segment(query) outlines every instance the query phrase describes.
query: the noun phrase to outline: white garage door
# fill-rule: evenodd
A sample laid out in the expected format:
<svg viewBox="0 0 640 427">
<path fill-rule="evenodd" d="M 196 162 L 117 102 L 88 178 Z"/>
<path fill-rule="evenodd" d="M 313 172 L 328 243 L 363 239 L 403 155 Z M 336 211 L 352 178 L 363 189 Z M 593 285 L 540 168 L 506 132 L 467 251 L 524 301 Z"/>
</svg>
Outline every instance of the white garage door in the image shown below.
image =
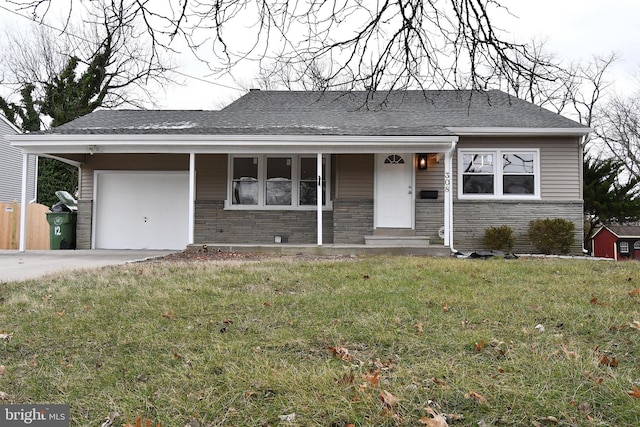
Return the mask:
<svg viewBox="0 0 640 427">
<path fill-rule="evenodd" d="M 188 243 L 189 217 L 189 174 L 181 172 L 95 172 L 95 196 L 94 227 L 95 235 L 94 248 L 101 249 L 185 249 Z"/>
</svg>

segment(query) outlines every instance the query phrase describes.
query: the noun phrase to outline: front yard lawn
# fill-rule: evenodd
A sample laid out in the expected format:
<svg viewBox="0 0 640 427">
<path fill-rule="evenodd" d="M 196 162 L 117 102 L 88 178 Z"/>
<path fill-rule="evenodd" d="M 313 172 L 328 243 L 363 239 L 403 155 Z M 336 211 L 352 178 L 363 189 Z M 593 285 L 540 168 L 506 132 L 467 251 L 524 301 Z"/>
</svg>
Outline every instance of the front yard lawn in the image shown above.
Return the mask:
<svg viewBox="0 0 640 427">
<path fill-rule="evenodd" d="M 521 426 L 640 426 L 640 263 L 553 259 L 481 260 L 408 257 L 330 258 L 285 257 L 252 261 L 189 262 L 159 261 L 53 276 L 41 280 L 4 284 L 0 288 L 0 403 L 69 403 L 72 426 L 100 426 L 111 413 L 113 426 L 136 425 L 136 420 L 166 427 L 299 425 L 310 426 Z"/>
</svg>

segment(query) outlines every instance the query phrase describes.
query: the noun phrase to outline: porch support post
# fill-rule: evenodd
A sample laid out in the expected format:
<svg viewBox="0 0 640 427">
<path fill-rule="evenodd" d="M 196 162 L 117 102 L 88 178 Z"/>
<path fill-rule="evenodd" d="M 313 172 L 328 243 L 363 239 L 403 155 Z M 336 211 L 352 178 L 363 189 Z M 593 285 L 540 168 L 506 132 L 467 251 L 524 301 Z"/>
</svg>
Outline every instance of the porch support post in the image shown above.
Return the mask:
<svg viewBox="0 0 640 427">
<path fill-rule="evenodd" d="M 26 248 L 26 242 L 27 230 L 26 226 L 27 210 L 27 198 L 28 164 L 28 159 L 29 155 L 23 151 L 22 177 L 21 188 L 21 197 L 20 220 L 20 227 L 19 250 L 21 252 L 25 252 Z"/>
<path fill-rule="evenodd" d="M 322 153 L 317 153 L 317 191 L 316 195 L 317 201 L 317 245 L 322 247 L 323 241 L 322 237 L 323 231 L 322 223 L 323 221 L 323 194 L 322 190 L 323 172 L 322 163 L 323 157 Z"/>
<path fill-rule="evenodd" d="M 188 216 L 189 220 L 188 231 L 188 244 L 194 244 L 194 235 L 195 213 L 195 187 L 196 183 L 195 178 L 195 153 L 190 151 L 189 158 L 189 205 Z"/>
<path fill-rule="evenodd" d="M 452 251 L 456 251 L 453 247 L 453 206 L 452 183 L 452 169 L 453 154 L 456 146 L 456 142 L 451 142 L 451 148 L 445 154 L 444 188 L 444 226 L 445 230 L 444 237 L 444 245 L 449 246 Z"/>
</svg>

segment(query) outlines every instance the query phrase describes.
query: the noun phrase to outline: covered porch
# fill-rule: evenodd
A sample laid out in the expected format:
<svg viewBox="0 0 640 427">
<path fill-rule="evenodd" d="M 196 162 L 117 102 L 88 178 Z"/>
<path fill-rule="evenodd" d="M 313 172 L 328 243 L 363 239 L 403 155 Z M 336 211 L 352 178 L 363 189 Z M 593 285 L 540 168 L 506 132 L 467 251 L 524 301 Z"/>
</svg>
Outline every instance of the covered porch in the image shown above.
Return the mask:
<svg viewBox="0 0 640 427">
<path fill-rule="evenodd" d="M 453 153 L 457 142 L 457 136 L 309 136 L 151 135 L 37 135 L 22 135 L 18 145 L 25 151 L 24 174 L 28 174 L 27 159 L 31 154 L 48 155 L 79 165 L 81 172 L 79 187 L 79 222 L 84 231 L 79 233 L 79 249 L 125 249 L 125 247 L 105 246 L 99 235 L 107 233 L 99 225 L 110 215 L 102 211 L 106 192 L 113 193 L 140 186 L 138 182 L 128 182 L 126 176 L 108 187 L 98 182 L 106 176 L 125 173 L 184 174 L 184 192 L 160 195 L 183 209 L 185 219 L 165 225 L 184 237 L 183 243 L 162 248 L 180 249 L 202 245 L 223 250 L 246 250 L 296 253 L 301 251 L 333 253 L 414 252 L 427 253 L 452 246 L 452 195 L 450 191 Z M 266 164 L 269 159 L 316 160 L 315 177 L 299 177 L 287 185 L 296 189 L 304 178 L 306 187 L 315 186 L 315 194 L 326 194 L 312 199 L 316 206 L 303 205 L 300 199 L 297 206 L 270 205 L 268 200 L 252 205 L 237 203 L 234 184 L 243 176 L 234 175 L 234 161 L 238 158 L 258 158 Z M 438 200 L 429 200 L 421 186 L 421 162 L 428 152 L 433 166 L 437 156 L 438 168 L 429 172 L 433 182 L 430 187 Z M 403 161 L 408 171 L 408 187 L 395 188 L 396 153 L 405 153 Z M 395 224 L 399 207 L 394 196 L 402 192 L 410 203 L 404 223 Z M 379 163 L 368 164 L 370 172 L 366 179 L 356 176 L 364 158 L 389 165 L 391 172 L 382 172 Z M 374 190 L 365 202 L 354 198 L 363 182 Z M 304 231 L 304 237 L 289 240 L 286 230 L 297 228 Z M 425 238 L 422 232 L 427 225 L 441 239 Z M 222 238 L 220 231 L 235 228 L 244 228 L 244 233 L 229 233 Z M 286 232 L 269 231 L 264 221 L 270 224 L 279 221 L 278 229 Z M 265 168 L 256 182 L 267 185 L 268 176 Z M 422 209 L 427 203 L 438 207 L 425 214 Z M 133 224 L 129 233 L 133 233 L 141 226 Z M 121 221 L 136 220 L 126 214 Z M 137 198 L 134 192 L 129 201 L 134 204 Z M 358 215 L 367 211 L 365 221 Z M 380 192 L 390 182 L 386 193 Z M 331 168 L 326 167 L 327 158 Z"/>
</svg>

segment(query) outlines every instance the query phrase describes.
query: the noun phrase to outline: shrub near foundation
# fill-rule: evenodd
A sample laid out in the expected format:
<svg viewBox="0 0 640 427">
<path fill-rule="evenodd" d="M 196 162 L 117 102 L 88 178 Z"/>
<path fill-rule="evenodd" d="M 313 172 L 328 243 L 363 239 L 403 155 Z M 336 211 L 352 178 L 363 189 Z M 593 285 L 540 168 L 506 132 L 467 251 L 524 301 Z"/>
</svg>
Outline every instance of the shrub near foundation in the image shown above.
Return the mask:
<svg viewBox="0 0 640 427">
<path fill-rule="evenodd" d="M 492 250 L 497 250 L 505 252 L 511 252 L 515 243 L 515 239 L 513 236 L 513 229 L 508 226 L 505 225 L 501 226 L 496 226 L 485 229 L 485 235 L 484 233 L 483 243 L 486 248 Z"/>
<path fill-rule="evenodd" d="M 571 222 L 560 218 L 548 218 L 544 219 L 533 220 L 529 223 L 528 236 L 534 247 L 544 254 L 567 254 L 570 250 L 574 240 L 575 225 Z"/>
</svg>

